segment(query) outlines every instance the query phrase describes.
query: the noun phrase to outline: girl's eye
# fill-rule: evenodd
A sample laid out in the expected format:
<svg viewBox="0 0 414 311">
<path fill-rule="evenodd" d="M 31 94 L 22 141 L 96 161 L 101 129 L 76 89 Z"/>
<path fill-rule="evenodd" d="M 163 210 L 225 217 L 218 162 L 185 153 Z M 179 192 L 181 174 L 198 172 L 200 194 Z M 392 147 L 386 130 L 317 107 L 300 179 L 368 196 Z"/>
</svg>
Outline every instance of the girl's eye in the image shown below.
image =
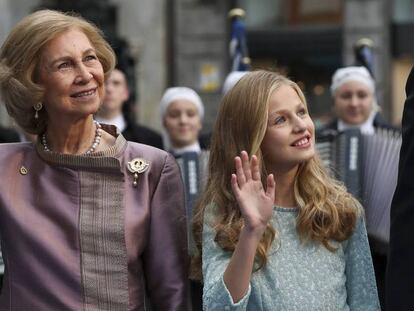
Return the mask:
<svg viewBox="0 0 414 311">
<path fill-rule="evenodd" d="M 299 116 L 303 116 L 307 114 L 306 110 L 304 109 L 300 109 L 302 110 L 299 110 L 298 114 Z"/>
<path fill-rule="evenodd" d="M 284 119 L 286 118 L 282 116 L 275 119 L 275 124 L 278 125 L 284 123 L 286 119 Z"/>
</svg>

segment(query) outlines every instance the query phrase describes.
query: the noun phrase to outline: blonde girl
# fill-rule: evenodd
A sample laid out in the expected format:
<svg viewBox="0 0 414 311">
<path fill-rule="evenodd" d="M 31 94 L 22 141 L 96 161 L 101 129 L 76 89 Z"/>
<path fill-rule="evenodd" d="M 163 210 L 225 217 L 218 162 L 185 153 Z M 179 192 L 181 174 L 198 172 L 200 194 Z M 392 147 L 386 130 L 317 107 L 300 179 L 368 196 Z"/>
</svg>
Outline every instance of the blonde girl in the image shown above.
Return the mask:
<svg viewBox="0 0 414 311">
<path fill-rule="evenodd" d="M 379 310 L 377 291 L 362 212 L 359 204 L 343 187 L 329 176 L 315 153 L 314 126 L 308 112 L 306 101 L 299 87 L 286 77 L 268 71 L 257 71 L 245 75 L 223 98 L 213 134 L 209 167 L 209 177 L 205 191 L 200 200 L 194 220 L 194 232 L 198 253 L 193 260 L 193 277 L 203 279 L 204 284 L 203 305 L 206 310 Z"/>
</svg>

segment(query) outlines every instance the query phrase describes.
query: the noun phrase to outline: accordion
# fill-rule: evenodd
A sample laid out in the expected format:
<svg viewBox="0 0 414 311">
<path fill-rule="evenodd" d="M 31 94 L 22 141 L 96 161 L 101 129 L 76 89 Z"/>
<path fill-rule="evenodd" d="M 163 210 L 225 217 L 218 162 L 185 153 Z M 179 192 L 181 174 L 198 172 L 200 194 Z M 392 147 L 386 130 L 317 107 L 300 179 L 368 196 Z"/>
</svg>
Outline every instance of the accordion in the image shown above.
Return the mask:
<svg viewBox="0 0 414 311">
<path fill-rule="evenodd" d="M 194 248 L 191 232 L 191 223 L 195 204 L 203 189 L 207 180 L 207 170 L 209 155 L 209 151 L 204 150 L 199 153 L 195 152 L 186 152 L 176 158 L 177 164 L 179 165 L 184 185 L 186 205 L 187 227 L 189 246 L 190 252 Z"/>
<path fill-rule="evenodd" d="M 317 137 L 316 148 L 322 161 L 336 178 L 344 183 L 348 191 L 358 198 L 365 210 L 366 222 L 368 234 L 379 242 L 388 244 L 389 240 L 390 220 L 390 209 L 394 192 L 397 184 L 399 158 L 399 154 L 402 141 L 400 132 L 393 129 L 377 129 L 374 135 L 363 135 L 357 128 L 341 132 L 333 131 L 326 131 Z"/>
</svg>

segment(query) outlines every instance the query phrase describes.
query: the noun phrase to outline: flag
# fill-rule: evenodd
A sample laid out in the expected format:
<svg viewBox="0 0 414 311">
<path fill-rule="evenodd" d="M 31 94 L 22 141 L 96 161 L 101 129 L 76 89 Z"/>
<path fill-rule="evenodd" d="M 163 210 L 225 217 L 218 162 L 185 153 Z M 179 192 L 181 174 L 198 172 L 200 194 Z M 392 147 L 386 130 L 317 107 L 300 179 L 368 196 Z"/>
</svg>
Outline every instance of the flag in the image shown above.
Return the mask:
<svg viewBox="0 0 414 311">
<path fill-rule="evenodd" d="M 368 38 L 363 38 L 359 40 L 355 44 L 354 48 L 356 63 L 358 65 L 366 67 L 370 73 L 373 78 L 374 78 L 374 44 L 372 40 Z"/>
<path fill-rule="evenodd" d="M 238 8 L 234 8 L 229 13 L 229 18 L 231 18 L 231 37 L 229 49 L 230 57 L 232 61 L 232 71 L 246 71 L 250 70 L 250 59 L 248 55 L 248 50 L 247 45 L 245 24 L 243 20 L 245 13 L 242 9 Z"/>
</svg>

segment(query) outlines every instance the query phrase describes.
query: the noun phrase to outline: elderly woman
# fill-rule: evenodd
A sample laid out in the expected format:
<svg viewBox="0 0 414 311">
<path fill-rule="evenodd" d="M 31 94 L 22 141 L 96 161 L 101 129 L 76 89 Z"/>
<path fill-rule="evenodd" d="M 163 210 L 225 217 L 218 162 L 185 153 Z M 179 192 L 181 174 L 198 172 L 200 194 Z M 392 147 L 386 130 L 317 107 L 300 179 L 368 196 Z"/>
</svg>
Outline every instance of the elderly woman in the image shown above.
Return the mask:
<svg viewBox="0 0 414 311">
<path fill-rule="evenodd" d="M 0 162 L 2 173 L 0 185 L 0 232 L 6 267 L 0 306 L 1 310 L 145 310 L 150 304 L 153 310 L 186 310 L 187 259 L 183 191 L 179 170 L 173 157 L 162 151 L 145 145 L 127 142 L 113 127 L 94 122 L 93 117 L 101 104 L 104 91 L 104 81 L 114 66 L 115 60 L 114 53 L 97 28 L 81 18 L 53 11 L 43 10 L 27 16 L 13 29 L 1 49 L 0 86 L 2 95 L 9 113 L 24 130 L 39 135 L 38 142 L 0 145 Z"/>
</svg>

